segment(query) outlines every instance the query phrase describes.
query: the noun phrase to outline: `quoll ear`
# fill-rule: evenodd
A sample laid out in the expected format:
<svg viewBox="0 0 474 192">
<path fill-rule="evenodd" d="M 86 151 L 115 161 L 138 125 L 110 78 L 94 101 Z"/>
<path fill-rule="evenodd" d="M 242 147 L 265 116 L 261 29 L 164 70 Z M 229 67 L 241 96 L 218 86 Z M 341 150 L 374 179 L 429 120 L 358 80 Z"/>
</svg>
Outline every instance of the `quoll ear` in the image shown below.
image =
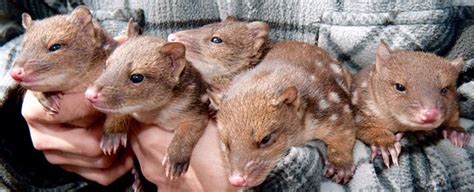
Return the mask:
<svg viewBox="0 0 474 192">
<path fill-rule="evenodd" d="M 264 22 L 260 21 L 254 21 L 256 22 L 251 22 L 247 24 L 248 29 L 251 30 L 251 33 L 253 37 L 258 38 L 266 38 L 268 35 L 270 29 L 268 24 Z"/>
<path fill-rule="evenodd" d="M 23 13 L 22 16 L 22 26 L 26 29 L 28 29 L 33 23 L 33 21 L 31 17 L 28 13 Z"/>
<path fill-rule="evenodd" d="M 211 105 L 211 107 L 215 109 L 216 111 L 219 110 L 219 107 L 223 98 L 223 95 L 221 91 L 215 88 L 209 88 L 211 89 L 207 89 L 207 94 L 208 94 Z"/>
<path fill-rule="evenodd" d="M 173 73 L 173 75 L 176 81 L 178 81 L 181 74 L 184 69 L 187 62 L 186 63 L 185 52 L 185 47 L 183 44 L 176 42 L 171 42 L 164 44 L 160 49 L 160 53 L 164 54 L 170 57 L 172 61 Z"/>
<path fill-rule="evenodd" d="M 138 24 L 133 21 L 133 18 L 130 18 L 127 25 L 126 34 L 125 34 L 128 38 L 135 37 L 141 34 L 140 33 L 140 32 Z"/>
<path fill-rule="evenodd" d="M 81 5 L 81 6 L 76 7 L 72 12 L 69 18 L 71 21 L 79 25 L 80 26 L 84 26 L 92 23 L 92 15 L 89 9 L 85 6 Z"/>
<path fill-rule="evenodd" d="M 255 21 L 247 24 L 248 29 L 251 31 L 251 34 L 254 39 L 254 51 L 257 52 L 260 50 L 267 40 L 269 32 L 269 27 L 267 23 L 259 21 Z"/>
<path fill-rule="evenodd" d="M 450 63 L 459 73 L 463 68 L 465 63 L 463 59 L 463 56 L 458 56 L 457 58 L 451 61 L 450 62 Z"/>
<path fill-rule="evenodd" d="M 376 70 L 379 70 L 382 65 L 388 60 L 392 52 L 392 51 L 389 47 L 382 38 L 380 41 L 380 43 L 377 48 L 376 55 Z"/>
<path fill-rule="evenodd" d="M 298 95 L 298 91 L 296 87 L 294 86 L 290 86 L 284 91 L 283 91 L 277 99 L 272 100 L 272 104 L 275 106 L 280 106 L 283 104 L 292 105 L 296 107 L 297 108 L 299 108 L 300 103 Z"/>
<path fill-rule="evenodd" d="M 234 22 L 238 21 L 237 17 L 233 16 L 226 16 L 228 17 L 224 17 L 226 18 L 222 21 L 227 22 Z"/>
</svg>

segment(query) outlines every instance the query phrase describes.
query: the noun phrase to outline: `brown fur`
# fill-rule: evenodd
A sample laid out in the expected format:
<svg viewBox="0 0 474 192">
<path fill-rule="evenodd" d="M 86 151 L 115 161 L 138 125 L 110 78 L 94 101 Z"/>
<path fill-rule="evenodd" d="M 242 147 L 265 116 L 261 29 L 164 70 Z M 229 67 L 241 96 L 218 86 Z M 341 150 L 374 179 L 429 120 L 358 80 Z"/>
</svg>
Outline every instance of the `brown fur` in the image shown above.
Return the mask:
<svg viewBox="0 0 474 192">
<path fill-rule="evenodd" d="M 382 42 L 377 51 L 376 64 L 369 66 L 361 71 L 356 75 L 352 86 L 353 94 L 353 102 L 355 110 L 355 120 L 358 130 L 357 137 L 367 144 L 387 148 L 394 145 L 395 141 L 394 133 L 412 131 L 430 131 L 439 127 L 443 129 L 451 129 L 465 133 L 459 125 L 459 118 L 458 105 L 456 99 L 456 79 L 463 65 L 462 60 L 448 61 L 433 54 L 420 52 L 397 50 L 390 50 L 386 44 Z M 419 119 L 420 110 L 427 107 L 433 107 L 439 111 L 440 116 L 438 121 L 431 124 L 419 125 L 415 124 Z M 405 93 L 398 92 L 395 88 L 396 83 L 402 84 L 407 88 Z M 445 95 L 441 95 L 441 89 L 445 88 L 449 89 Z"/>
<path fill-rule="evenodd" d="M 348 88 L 352 76 L 335 60 L 330 57 L 327 53 L 318 47 L 303 43 L 291 41 L 276 42 L 261 62 L 255 68 L 235 77 L 227 91 L 222 94 L 210 94 L 211 100 L 218 110 L 217 117 L 217 122 L 220 135 L 223 142 L 223 150 L 232 175 L 240 175 L 248 180 L 247 187 L 251 187 L 259 184 L 263 181 L 279 159 L 283 157 L 292 146 L 299 146 L 312 139 L 322 139 L 328 146 L 328 161 L 339 171 L 346 170 L 348 175 L 352 166 L 352 150 L 355 139 L 355 131 L 352 121 L 352 112 L 343 109 L 350 104 Z M 263 147 L 258 143 L 269 134 L 272 134 L 270 144 Z M 331 69 L 331 63 L 340 69 L 337 73 Z M 253 166 L 246 166 L 250 162 L 254 162 Z M 323 105 L 319 104 L 324 99 Z"/>
<path fill-rule="evenodd" d="M 215 87 L 221 88 L 226 87 L 233 77 L 241 72 L 254 66 L 262 59 L 269 46 L 267 38 L 268 38 L 269 27 L 266 23 L 257 21 L 255 22 L 241 22 L 232 18 L 228 18 L 223 21 L 218 23 L 209 24 L 199 28 L 177 32 L 169 36 L 168 40 L 183 43 L 186 47 L 186 57 L 200 72 L 203 76 L 205 80 Z M 217 37 L 221 39 L 223 43 L 211 43 L 212 37 Z"/>
<path fill-rule="evenodd" d="M 98 100 L 92 103 L 97 109 L 109 114 L 127 114 L 132 116 L 141 123 L 157 125 L 162 128 L 175 133 L 172 141 L 168 148 L 168 163 L 167 168 L 171 175 L 178 176 L 187 169 L 193 148 L 203 133 L 208 121 L 208 103 L 202 102 L 202 98 L 206 93 L 207 85 L 199 73 L 185 58 L 185 46 L 179 43 L 168 43 L 159 37 L 145 36 L 131 36 L 126 43 L 117 48 L 107 61 L 107 67 L 103 73 L 88 90 L 98 93 Z M 133 74 L 143 75 L 143 82 L 133 83 L 130 79 Z M 105 134 L 116 132 L 126 134 L 128 130 L 105 129 Z"/>
<path fill-rule="evenodd" d="M 23 15 L 23 25 L 26 30 L 22 46 L 22 50 L 15 62 L 12 72 L 22 70 L 23 79 L 18 83 L 24 87 L 35 92 L 34 94 L 47 111 L 57 113 L 60 107 L 59 101 L 62 94 L 67 93 L 84 91 L 89 84 L 100 74 L 104 66 L 106 58 L 116 46 L 117 44 L 92 18 L 92 16 L 87 8 L 83 6 L 79 6 L 69 15 L 60 15 L 47 18 L 43 20 L 37 20 L 33 21 L 29 15 L 25 13 Z M 50 47 L 55 44 L 60 44 L 61 48 L 55 51 L 49 51 Z"/>
</svg>

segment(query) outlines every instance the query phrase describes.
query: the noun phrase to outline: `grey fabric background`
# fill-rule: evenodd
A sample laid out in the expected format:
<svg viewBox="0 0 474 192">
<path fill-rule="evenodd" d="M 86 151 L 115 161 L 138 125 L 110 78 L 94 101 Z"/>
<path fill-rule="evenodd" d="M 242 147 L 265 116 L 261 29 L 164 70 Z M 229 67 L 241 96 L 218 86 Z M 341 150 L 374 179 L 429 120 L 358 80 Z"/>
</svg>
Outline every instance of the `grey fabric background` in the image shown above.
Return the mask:
<svg viewBox="0 0 474 192">
<path fill-rule="evenodd" d="M 385 39 L 392 48 L 428 51 L 452 59 L 462 54 L 467 63 L 459 79 L 462 117 L 462 126 L 472 133 L 474 126 L 474 107 L 474 52 L 474 6 L 472 1 L 464 0 L 451 1 L 445 0 L 426 1 L 422 0 L 398 1 L 376 0 L 286 0 L 265 1 L 251 0 L 205 0 L 201 1 L 185 0 L 168 1 L 136 0 L 105 0 L 101 1 L 86 0 L 82 1 L 92 9 L 93 13 L 113 35 L 121 34 L 129 17 L 133 17 L 143 25 L 146 33 L 165 37 L 174 31 L 196 27 L 219 20 L 229 15 L 233 15 L 244 20 L 263 20 L 271 25 L 271 37 L 276 40 L 285 39 L 299 40 L 319 45 L 342 62 L 354 72 L 374 61 L 375 49 L 380 39 Z M 302 147 L 292 148 L 288 156 L 281 161 L 262 185 L 252 190 L 259 191 L 343 191 L 347 190 L 360 191 L 412 191 L 417 190 L 440 191 L 474 191 L 474 141 L 463 149 L 456 148 L 447 141 L 432 142 L 436 140 L 412 136 L 408 136 L 402 140 L 401 166 L 385 169 L 379 157 L 372 164 L 369 160 L 370 149 L 358 141 L 353 152 L 357 170 L 351 182 L 346 185 L 340 185 L 332 182 L 322 176 L 325 147 L 320 141 L 313 141 Z M 6 74 L 17 51 L 21 37 L 11 41 L 0 48 L 0 72 L 3 88 L 8 87 L 12 81 Z"/>
</svg>

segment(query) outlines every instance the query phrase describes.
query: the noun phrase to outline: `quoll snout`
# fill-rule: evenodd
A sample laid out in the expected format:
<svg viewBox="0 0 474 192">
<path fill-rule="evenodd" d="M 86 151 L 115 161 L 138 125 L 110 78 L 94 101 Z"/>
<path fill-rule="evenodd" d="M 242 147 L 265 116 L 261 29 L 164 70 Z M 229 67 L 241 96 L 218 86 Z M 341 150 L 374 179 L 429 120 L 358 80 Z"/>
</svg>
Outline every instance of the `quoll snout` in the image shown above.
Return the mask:
<svg viewBox="0 0 474 192">
<path fill-rule="evenodd" d="M 229 177 L 229 182 L 235 187 L 246 187 L 247 185 L 247 180 L 240 175 L 233 175 Z"/>
<path fill-rule="evenodd" d="M 420 119 L 422 123 L 427 124 L 433 123 L 437 121 L 438 120 L 440 115 L 439 114 L 439 110 L 435 108 L 429 108 L 425 109 L 422 109 L 420 114 L 419 119 Z"/>
<path fill-rule="evenodd" d="M 24 76 L 25 73 L 23 68 L 21 67 L 14 67 L 11 72 L 10 74 L 12 78 L 16 81 L 21 82 L 23 80 Z"/>
<path fill-rule="evenodd" d="M 90 87 L 86 90 L 85 95 L 85 97 L 92 103 L 94 103 L 98 101 L 99 99 L 99 92 L 100 90 L 98 88 L 94 87 Z"/>
</svg>

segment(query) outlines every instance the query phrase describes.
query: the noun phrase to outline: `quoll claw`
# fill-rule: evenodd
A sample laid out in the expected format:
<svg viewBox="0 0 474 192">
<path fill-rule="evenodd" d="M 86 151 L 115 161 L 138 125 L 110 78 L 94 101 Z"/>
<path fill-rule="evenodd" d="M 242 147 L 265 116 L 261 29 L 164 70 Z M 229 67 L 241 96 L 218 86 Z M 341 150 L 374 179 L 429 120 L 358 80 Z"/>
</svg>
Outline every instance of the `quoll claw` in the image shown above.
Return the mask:
<svg viewBox="0 0 474 192">
<path fill-rule="evenodd" d="M 171 180 L 171 181 L 181 176 L 185 173 L 186 173 L 189 167 L 189 160 L 181 162 L 173 162 L 168 154 L 167 154 L 163 160 L 162 162 L 162 166 L 164 166 L 166 171 L 165 174 L 165 176 Z"/>
<path fill-rule="evenodd" d="M 470 134 L 466 132 L 447 129 L 449 130 L 443 130 L 442 133 L 444 138 L 449 140 L 454 146 L 461 148 L 469 144 L 470 140 Z"/>
<path fill-rule="evenodd" d="M 62 98 L 62 93 L 55 93 L 53 94 L 45 94 L 44 97 L 40 98 L 39 99 L 39 100 L 41 104 L 47 112 L 54 114 L 55 114 L 59 113 L 60 107 L 60 101 Z"/>
<path fill-rule="evenodd" d="M 127 143 L 127 134 L 125 133 L 116 133 L 112 134 L 104 134 L 102 138 L 100 143 L 100 147 L 104 153 L 104 154 L 109 155 L 111 155 L 116 154 L 121 145 L 125 147 L 126 147 Z"/>
<path fill-rule="evenodd" d="M 396 141 L 399 142 L 403 136 L 405 134 L 403 132 L 399 132 L 394 136 L 396 137 Z"/>
<path fill-rule="evenodd" d="M 371 147 L 371 160 L 373 161 L 378 154 L 381 154 L 382 156 L 383 161 L 387 168 L 390 168 L 390 161 L 392 161 L 395 165 L 399 166 L 399 163 L 398 158 L 401 152 L 401 145 L 398 138 L 398 141 L 393 144 L 393 145 L 386 147 L 381 147 L 373 145 Z"/>
<path fill-rule="evenodd" d="M 351 179 L 355 172 L 355 166 L 353 165 L 347 167 L 339 168 L 338 168 L 331 163 L 327 161 L 326 162 L 326 166 L 324 175 L 329 178 L 332 178 L 336 183 L 340 183 L 345 184 Z"/>
</svg>

